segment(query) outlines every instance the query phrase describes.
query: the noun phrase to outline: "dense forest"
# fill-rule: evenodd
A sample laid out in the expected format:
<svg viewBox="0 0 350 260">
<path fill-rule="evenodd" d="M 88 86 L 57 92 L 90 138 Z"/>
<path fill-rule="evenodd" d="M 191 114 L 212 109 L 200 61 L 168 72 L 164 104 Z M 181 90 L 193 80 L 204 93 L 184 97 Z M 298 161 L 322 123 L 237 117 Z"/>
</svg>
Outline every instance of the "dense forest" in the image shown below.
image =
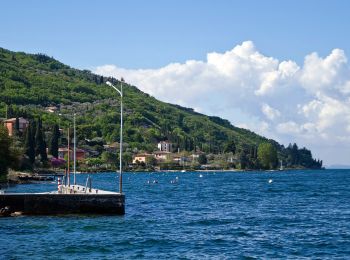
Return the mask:
<svg viewBox="0 0 350 260">
<path fill-rule="evenodd" d="M 86 140 L 98 140 L 104 144 L 119 142 L 120 100 L 118 95 L 105 83 L 109 81 L 119 86 L 122 82 L 114 78 L 109 78 L 94 74 L 87 70 L 80 70 L 72 68 L 44 54 L 28 54 L 21 52 L 13 52 L 0 48 L 0 118 L 23 117 L 33 120 L 40 120 L 45 131 L 46 144 L 50 143 L 52 129 L 57 125 L 64 129 L 72 125 L 72 115 L 76 113 L 77 131 L 77 137 L 81 146 L 86 144 Z M 218 117 L 208 116 L 196 112 L 192 109 L 162 102 L 141 91 L 136 87 L 123 82 L 124 96 L 124 141 L 129 152 L 134 153 L 142 151 L 149 152 L 156 150 L 157 142 L 167 140 L 173 143 L 176 151 L 201 151 L 207 154 L 218 154 L 231 153 L 239 160 L 241 168 L 261 168 L 258 162 L 258 146 L 263 143 L 269 143 L 276 152 L 277 156 L 274 163 L 270 168 L 277 166 L 281 159 L 287 167 L 322 168 L 322 161 L 313 159 L 311 151 L 305 148 L 300 149 L 296 144 L 285 147 L 273 140 L 262 137 L 248 130 L 233 126 L 229 121 Z M 56 111 L 49 111 L 48 107 L 56 107 Z"/>
</svg>

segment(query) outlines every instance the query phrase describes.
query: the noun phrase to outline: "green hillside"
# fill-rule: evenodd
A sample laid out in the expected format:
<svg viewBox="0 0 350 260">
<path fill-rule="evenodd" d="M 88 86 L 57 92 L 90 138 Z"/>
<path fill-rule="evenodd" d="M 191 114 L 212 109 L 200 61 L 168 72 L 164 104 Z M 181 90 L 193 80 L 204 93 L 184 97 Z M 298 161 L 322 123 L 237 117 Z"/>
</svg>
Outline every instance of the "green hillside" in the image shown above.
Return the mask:
<svg viewBox="0 0 350 260">
<path fill-rule="evenodd" d="M 40 116 L 44 125 L 48 128 L 56 123 L 66 128 L 72 121 L 71 114 L 77 113 L 77 130 L 79 141 L 101 137 L 104 143 L 119 142 L 119 96 L 104 82 L 108 80 L 115 84 L 121 84 L 118 80 L 93 74 L 89 71 L 75 69 L 63 64 L 58 61 L 43 54 L 28 54 L 21 52 L 13 52 L 0 48 L 0 117 L 6 117 L 7 106 L 11 106 L 11 116 L 24 116 L 28 118 L 36 118 Z M 277 149 L 279 158 L 289 163 L 290 166 L 300 165 L 306 167 L 320 167 L 320 163 L 313 160 L 310 152 L 306 149 L 297 149 L 298 155 L 293 155 L 292 146 L 285 148 L 273 140 L 269 140 L 250 131 L 231 125 L 229 121 L 216 117 L 212 117 L 197 113 L 191 109 L 162 102 L 141 91 L 136 87 L 128 84 L 124 84 L 125 131 L 124 140 L 128 145 L 129 151 L 152 151 L 156 149 L 157 142 L 163 140 L 172 141 L 179 150 L 193 151 L 197 150 L 216 154 L 229 151 L 230 144 L 234 143 L 239 156 L 252 156 L 258 145 L 264 142 L 269 142 Z M 57 106 L 59 110 L 53 113 L 46 111 L 48 106 Z M 298 161 L 293 157 L 299 157 Z"/>
</svg>

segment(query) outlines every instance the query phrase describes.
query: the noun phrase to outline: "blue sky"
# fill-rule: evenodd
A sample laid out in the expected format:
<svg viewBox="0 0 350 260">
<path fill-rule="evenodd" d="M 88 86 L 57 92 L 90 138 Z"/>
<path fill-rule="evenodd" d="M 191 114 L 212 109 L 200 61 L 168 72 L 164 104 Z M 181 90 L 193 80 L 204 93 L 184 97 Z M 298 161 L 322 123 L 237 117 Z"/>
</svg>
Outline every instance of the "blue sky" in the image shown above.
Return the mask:
<svg viewBox="0 0 350 260">
<path fill-rule="evenodd" d="M 19 1 L 14 0 L 1 2 L 0 29 L 0 47 L 16 51 L 47 54 L 73 67 L 90 70 L 108 76 L 123 77 L 130 83 L 161 100 L 193 108 L 197 111 L 229 119 L 234 125 L 246 128 L 285 144 L 297 142 L 300 147 L 306 146 L 311 149 L 315 157 L 323 159 L 326 165 L 337 164 L 350 164 L 350 68 L 347 56 L 350 52 L 350 1 L 299 0 L 289 1 L 272 0 L 218 1 L 169 1 L 152 0 L 144 1 L 110 1 L 77 0 L 43 1 L 33 0 Z"/>
<path fill-rule="evenodd" d="M 103 64 L 116 63 L 123 68 L 154 68 L 163 66 L 171 62 L 183 62 L 189 59 L 203 59 L 209 51 L 225 51 L 246 40 L 252 40 L 266 55 L 282 59 L 291 59 L 301 62 L 306 54 L 315 51 L 324 55 L 334 48 L 340 48 L 348 52 L 350 43 L 349 1 L 325 1 L 319 0 L 297 1 L 229 1 L 140 1 L 111 1 L 73 0 L 48 1 L 28 0 L 24 1 L 13 0 L 1 2 L 0 31 L 0 46 L 13 50 L 46 53 L 72 66 L 82 68 L 90 68 Z"/>
</svg>

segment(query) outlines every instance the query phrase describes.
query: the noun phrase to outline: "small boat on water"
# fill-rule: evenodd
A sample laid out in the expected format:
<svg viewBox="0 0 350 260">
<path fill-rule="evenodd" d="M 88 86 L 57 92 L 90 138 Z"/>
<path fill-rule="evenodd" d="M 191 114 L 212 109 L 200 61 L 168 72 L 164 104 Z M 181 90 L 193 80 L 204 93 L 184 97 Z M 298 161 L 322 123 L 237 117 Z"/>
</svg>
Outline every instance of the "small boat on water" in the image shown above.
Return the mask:
<svg viewBox="0 0 350 260">
<path fill-rule="evenodd" d="M 284 170 L 283 162 L 284 161 L 280 160 L 280 166 L 279 170 L 282 171 Z"/>
</svg>

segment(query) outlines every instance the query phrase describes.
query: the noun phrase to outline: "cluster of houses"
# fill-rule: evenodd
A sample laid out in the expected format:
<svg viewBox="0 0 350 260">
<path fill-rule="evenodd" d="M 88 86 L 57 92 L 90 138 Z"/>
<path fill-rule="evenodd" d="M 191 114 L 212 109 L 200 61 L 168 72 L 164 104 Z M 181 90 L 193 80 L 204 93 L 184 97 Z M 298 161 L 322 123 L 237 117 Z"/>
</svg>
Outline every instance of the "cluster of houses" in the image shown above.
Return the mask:
<svg viewBox="0 0 350 260">
<path fill-rule="evenodd" d="M 158 151 L 156 151 L 152 153 L 141 153 L 134 156 L 133 159 L 132 163 L 134 164 L 147 163 L 148 158 L 155 158 L 157 162 L 161 162 L 168 161 L 182 165 L 183 165 L 196 159 L 197 159 L 202 152 L 198 152 L 194 153 L 189 156 L 184 156 L 179 153 L 173 153 L 173 144 L 167 141 L 163 141 L 158 143 Z"/>
<path fill-rule="evenodd" d="M 162 141 L 157 144 L 158 150 L 152 153 L 142 153 L 134 155 L 132 162 L 134 164 L 147 163 L 148 158 L 155 158 L 157 162 L 169 161 L 180 164 L 184 164 L 198 158 L 200 152 L 195 153 L 188 157 L 182 156 L 178 153 L 173 153 L 173 143 L 166 141 Z M 3 119 L 3 123 L 8 130 L 9 136 L 13 136 L 16 126 L 16 118 L 12 118 L 4 120 Z M 60 147 L 58 150 L 58 158 L 61 159 L 67 158 L 69 150 L 70 159 L 73 159 L 73 150 L 71 146 L 68 151 L 68 147 Z M 88 156 L 93 155 L 88 151 L 77 148 L 76 151 L 76 158 L 79 162 L 83 160 Z M 18 118 L 19 127 L 19 131 L 23 133 L 29 125 L 29 121 L 22 117 Z M 106 151 L 115 152 L 117 147 L 119 144 L 104 145 L 104 150 Z"/>
<path fill-rule="evenodd" d="M 2 120 L 2 122 L 7 129 L 8 131 L 9 136 L 13 136 L 15 131 L 16 125 L 16 118 L 9 118 L 11 119 L 6 119 Z M 19 132 L 23 133 L 25 130 L 29 125 L 29 121 L 23 117 L 19 117 L 18 119 L 19 127 Z M 60 147 L 58 150 L 58 157 L 59 159 L 63 159 L 67 156 L 68 152 L 68 148 L 66 147 Z M 85 159 L 86 154 L 84 150 L 82 149 L 76 149 L 76 156 L 77 160 L 81 160 Z M 69 148 L 70 152 L 70 158 L 73 159 L 73 150 Z"/>
</svg>

